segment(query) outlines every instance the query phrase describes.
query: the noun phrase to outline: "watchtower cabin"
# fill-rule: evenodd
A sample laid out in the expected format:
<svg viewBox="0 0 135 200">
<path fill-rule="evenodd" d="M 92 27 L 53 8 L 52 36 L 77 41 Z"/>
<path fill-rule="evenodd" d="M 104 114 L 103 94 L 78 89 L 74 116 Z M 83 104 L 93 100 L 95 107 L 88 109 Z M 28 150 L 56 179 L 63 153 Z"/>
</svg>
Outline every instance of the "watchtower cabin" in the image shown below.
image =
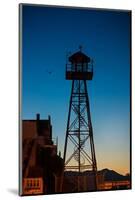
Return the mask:
<svg viewBox="0 0 135 200">
<path fill-rule="evenodd" d="M 93 74 L 93 60 L 89 57 L 83 53 L 80 51 L 82 50 L 80 50 L 69 57 L 68 62 L 66 65 L 66 79 L 69 80 L 92 80 Z"/>
</svg>

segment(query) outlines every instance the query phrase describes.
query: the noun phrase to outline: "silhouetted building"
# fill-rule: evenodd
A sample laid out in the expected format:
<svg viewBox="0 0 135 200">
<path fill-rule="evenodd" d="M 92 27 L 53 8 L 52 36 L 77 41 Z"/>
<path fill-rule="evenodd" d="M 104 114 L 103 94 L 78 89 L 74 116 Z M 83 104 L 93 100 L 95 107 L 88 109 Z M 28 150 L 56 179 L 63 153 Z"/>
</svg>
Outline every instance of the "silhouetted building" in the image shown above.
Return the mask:
<svg viewBox="0 0 135 200">
<path fill-rule="evenodd" d="M 34 194 L 45 193 L 49 194 L 50 193 L 54 193 L 58 192 L 58 187 L 57 190 L 55 186 L 59 184 L 56 181 L 60 175 L 63 167 L 63 161 L 61 157 L 57 155 L 57 144 L 52 139 L 52 128 L 50 115 L 47 120 L 41 120 L 39 114 L 37 114 L 37 119 L 35 120 L 23 120 L 22 125 L 23 150 L 23 183 L 23 194 Z"/>
</svg>

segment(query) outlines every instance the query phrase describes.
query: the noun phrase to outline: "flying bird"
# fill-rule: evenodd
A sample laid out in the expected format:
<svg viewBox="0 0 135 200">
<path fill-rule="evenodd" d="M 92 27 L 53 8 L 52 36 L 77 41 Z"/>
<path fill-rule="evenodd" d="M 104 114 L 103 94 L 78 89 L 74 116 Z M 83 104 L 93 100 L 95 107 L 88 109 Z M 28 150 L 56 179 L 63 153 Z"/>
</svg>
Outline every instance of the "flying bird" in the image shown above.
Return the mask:
<svg viewBox="0 0 135 200">
<path fill-rule="evenodd" d="M 46 70 L 46 71 L 50 76 L 52 73 L 52 71 Z"/>
</svg>

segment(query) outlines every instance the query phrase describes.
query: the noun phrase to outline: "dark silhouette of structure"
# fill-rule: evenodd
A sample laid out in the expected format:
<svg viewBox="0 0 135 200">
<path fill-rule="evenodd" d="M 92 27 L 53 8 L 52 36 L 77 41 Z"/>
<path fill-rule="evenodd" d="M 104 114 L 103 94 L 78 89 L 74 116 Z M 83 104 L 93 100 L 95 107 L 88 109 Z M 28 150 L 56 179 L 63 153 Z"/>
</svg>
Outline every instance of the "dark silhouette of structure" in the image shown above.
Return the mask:
<svg viewBox="0 0 135 200">
<path fill-rule="evenodd" d="M 66 178 L 66 171 L 74 171 L 78 172 L 76 177 L 69 178 L 70 184 L 73 188 L 68 192 L 75 192 L 86 191 L 90 190 L 87 186 L 87 182 L 91 182 L 91 190 L 98 190 L 97 189 L 97 168 L 95 150 L 93 138 L 93 132 L 91 119 L 90 112 L 89 100 L 86 81 L 88 80 L 92 80 L 93 76 L 93 60 L 82 52 L 80 47 L 80 50 L 69 57 L 68 61 L 69 61 L 66 65 L 66 80 L 72 80 L 72 84 L 68 116 L 66 134 L 64 152 L 64 157 L 63 155 L 64 163 L 64 170 L 63 177 L 61 183 L 61 190 L 65 192 Z M 83 173 L 86 169 L 92 172 L 92 174 L 88 181 L 83 179 L 88 179 L 88 176 L 84 178 Z M 84 181 L 86 184 L 83 184 Z"/>
<path fill-rule="evenodd" d="M 57 155 L 57 142 L 54 143 L 54 141 L 52 138 L 52 128 L 50 115 L 47 120 L 41 120 L 39 114 L 37 114 L 37 119 L 35 120 L 23 120 L 22 125 L 23 147 L 22 157 L 23 159 L 23 170 L 22 174 L 23 180 L 23 194 L 50 194 L 57 193 L 59 190 L 58 186 L 59 184 L 58 180 L 59 181 L 58 177 L 61 176 L 61 173 L 64 165 L 63 160 L 60 156 Z"/>
</svg>

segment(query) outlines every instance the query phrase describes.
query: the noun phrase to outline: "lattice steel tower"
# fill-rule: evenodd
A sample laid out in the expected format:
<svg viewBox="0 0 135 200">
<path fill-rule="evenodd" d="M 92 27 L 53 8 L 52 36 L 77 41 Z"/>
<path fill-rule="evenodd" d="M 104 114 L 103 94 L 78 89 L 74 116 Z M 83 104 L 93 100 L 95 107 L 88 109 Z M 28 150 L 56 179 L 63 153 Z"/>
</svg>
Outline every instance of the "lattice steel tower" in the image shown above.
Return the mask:
<svg viewBox="0 0 135 200">
<path fill-rule="evenodd" d="M 68 62 L 66 65 L 66 80 L 72 80 L 72 86 L 70 100 L 68 117 L 66 133 L 64 152 L 64 171 L 70 170 L 74 171 L 78 171 L 77 182 L 76 180 L 75 191 L 81 191 L 85 190 L 82 185 L 83 184 L 82 180 L 83 172 L 87 170 L 91 171 L 92 177 L 94 177 L 90 180 L 94 186 L 94 190 L 98 189 L 97 188 L 97 167 L 96 160 L 94 143 L 93 138 L 93 132 L 91 119 L 90 112 L 89 100 L 86 81 L 88 80 L 92 80 L 93 76 L 93 60 L 83 53 L 82 52 L 80 47 L 80 50 L 72 55 L 68 58 Z"/>
</svg>

